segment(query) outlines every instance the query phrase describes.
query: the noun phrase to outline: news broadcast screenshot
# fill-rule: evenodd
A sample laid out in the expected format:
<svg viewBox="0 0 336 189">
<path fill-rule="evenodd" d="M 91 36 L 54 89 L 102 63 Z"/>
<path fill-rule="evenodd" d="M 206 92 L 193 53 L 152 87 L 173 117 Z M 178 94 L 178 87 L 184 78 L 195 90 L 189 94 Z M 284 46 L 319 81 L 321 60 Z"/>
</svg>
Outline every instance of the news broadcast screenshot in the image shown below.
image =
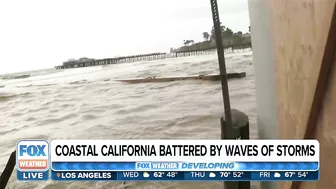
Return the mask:
<svg viewBox="0 0 336 189">
<path fill-rule="evenodd" d="M 17 143 L 17 158 L 16 163 L 17 179 L 23 181 L 44 181 L 48 180 L 61 181 L 315 181 L 319 179 L 319 142 L 315 140 L 191 140 L 55 140 L 50 142 L 43 140 L 22 140 Z"/>
<path fill-rule="evenodd" d="M 103 1 L 93 0 L 9 0 L 0 2 L 0 189 L 335 189 L 336 159 L 336 113 L 336 0 L 107 0 Z"/>
</svg>

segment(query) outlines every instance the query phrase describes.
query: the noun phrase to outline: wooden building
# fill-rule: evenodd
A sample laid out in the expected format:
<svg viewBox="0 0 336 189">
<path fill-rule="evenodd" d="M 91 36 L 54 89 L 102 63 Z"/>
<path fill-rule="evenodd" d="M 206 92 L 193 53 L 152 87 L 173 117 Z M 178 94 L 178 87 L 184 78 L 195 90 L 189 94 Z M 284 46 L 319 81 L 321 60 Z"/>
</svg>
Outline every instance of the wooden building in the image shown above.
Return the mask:
<svg viewBox="0 0 336 189">
<path fill-rule="evenodd" d="M 333 176 L 336 172 L 336 129 L 336 69 L 335 65 L 336 35 L 335 0 L 249 0 L 249 6 L 254 57 L 254 62 L 256 73 L 256 81 L 258 116 L 260 138 L 300 139 L 309 138 L 316 138 L 320 143 L 320 180 L 316 182 L 307 182 L 299 183 L 295 182 L 269 183 L 263 183 L 262 188 L 273 189 L 277 188 L 286 189 L 336 189 L 336 181 Z"/>
</svg>

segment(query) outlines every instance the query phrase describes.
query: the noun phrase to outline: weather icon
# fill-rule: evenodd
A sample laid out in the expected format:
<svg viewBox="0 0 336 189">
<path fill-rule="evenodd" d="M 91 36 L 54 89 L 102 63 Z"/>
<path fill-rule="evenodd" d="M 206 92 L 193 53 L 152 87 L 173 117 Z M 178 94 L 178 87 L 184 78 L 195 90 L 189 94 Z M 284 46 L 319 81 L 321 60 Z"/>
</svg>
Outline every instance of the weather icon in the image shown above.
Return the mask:
<svg viewBox="0 0 336 189">
<path fill-rule="evenodd" d="M 216 177 L 216 174 L 212 172 L 210 172 L 209 175 L 210 178 L 212 178 Z"/>
<path fill-rule="evenodd" d="M 281 177 L 281 174 L 277 172 L 275 172 L 274 175 L 275 178 L 277 178 Z"/>
<path fill-rule="evenodd" d="M 150 177 L 149 173 L 145 172 L 143 174 L 144 179 L 145 178 L 146 178 Z"/>
</svg>

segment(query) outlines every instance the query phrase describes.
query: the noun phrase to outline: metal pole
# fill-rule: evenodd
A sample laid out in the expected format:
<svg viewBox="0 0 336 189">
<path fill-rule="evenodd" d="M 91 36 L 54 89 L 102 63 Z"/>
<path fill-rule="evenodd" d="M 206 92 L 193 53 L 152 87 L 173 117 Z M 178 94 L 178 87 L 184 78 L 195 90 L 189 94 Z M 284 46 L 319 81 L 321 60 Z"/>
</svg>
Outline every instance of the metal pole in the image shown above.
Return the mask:
<svg viewBox="0 0 336 189">
<path fill-rule="evenodd" d="M 215 32 L 216 41 L 218 57 L 219 67 L 221 79 L 222 91 L 224 105 L 225 115 L 226 125 L 231 126 L 232 124 L 231 110 L 229 92 L 227 78 L 226 68 L 225 61 L 223 43 L 222 45 L 221 29 L 219 15 L 218 11 L 217 0 L 210 0 L 212 10 L 213 20 Z"/>
<path fill-rule="evenodd" d="M 238 129 L 234 128 L 232 122 L 232 118 L 229 93 L 227 77 L 225 61 L 224 50 L 222 40 L 222 35 L 221 26 L 218 9 L 217 0 L 210 0 L 212 12 L 214 26 L 218 57 L 219 66 L 222 90 L 225 114 L 225 121 L 222 117 L 221 122 L 221 131 L 222 129 L 221 138 L 224 139 L 235 139 L 238 137 L 242 137 L 242 133 L 240 133 Z M 224 188 L 231 189 L 237 189 L 250 188 L 250 182 L 224 182 Z M 242 117 L 246 117 L 244 123 L 242 125 L 246 130 L 244 138 L 248 138 L 249 134 L 248 128 L 249 126 L 248 121 L 248 117 L 244 115 L 243 113 L 236 115 L 243 115 L 245 116 L 239 116 L 235 118 L 238 120 Z"/>
<path fill-rule="evenodd" d="M 11 155 L 7 163 L 5 168 L 0 177 L 0 189 L 4 189 L 9 187 L 6 187 L 12 173 L 15 167 L 16 161 L 16 151 L 13 151 L 11 154 Z"/>
</svg>

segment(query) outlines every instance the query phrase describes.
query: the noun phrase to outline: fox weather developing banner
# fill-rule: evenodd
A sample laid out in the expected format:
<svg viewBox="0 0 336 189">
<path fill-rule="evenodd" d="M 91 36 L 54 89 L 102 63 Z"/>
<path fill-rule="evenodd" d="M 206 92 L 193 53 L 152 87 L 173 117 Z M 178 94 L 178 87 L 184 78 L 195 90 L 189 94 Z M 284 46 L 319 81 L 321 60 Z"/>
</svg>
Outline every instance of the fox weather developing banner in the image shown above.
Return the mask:
<svg viewBox="0 0 336 189">
<path fill-rule="evenodd" d="M 314 181 L 319 179 L 319 160 L 320 148 L 318 140 L 56 140 L 49 142 L 45 140 L 22 140 L 17 143 L 17 160 L 16 164 L 18 180 L 29 181 L 46 180 L 51 179 L 57 181 L 135 181 L 139 180 L 176 181 L 197 181 L 201 180 L 208 181 Z"/>
</svg>

